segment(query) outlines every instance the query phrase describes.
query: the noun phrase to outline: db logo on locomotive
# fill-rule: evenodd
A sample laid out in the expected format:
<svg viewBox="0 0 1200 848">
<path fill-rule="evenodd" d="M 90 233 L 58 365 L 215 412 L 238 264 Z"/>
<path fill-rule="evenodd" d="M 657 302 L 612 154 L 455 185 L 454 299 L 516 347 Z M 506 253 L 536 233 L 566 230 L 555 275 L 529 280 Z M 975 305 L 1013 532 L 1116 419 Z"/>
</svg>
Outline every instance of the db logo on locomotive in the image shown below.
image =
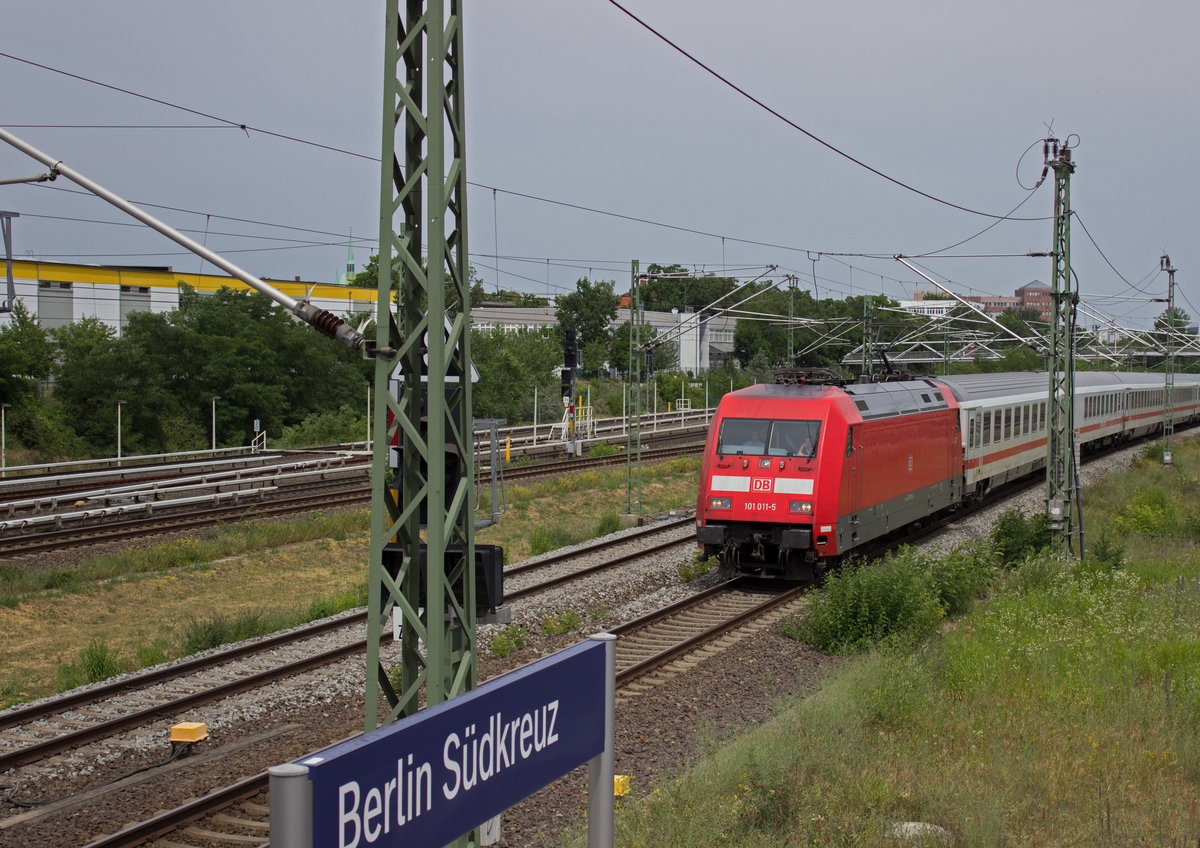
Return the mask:
<svg viewBox="0 0 1200 848">
<path fill-rule="evenodd" d="M 773 480 L 770 478 L 754 478 L 752 481 L 752 491 L 759 492 L 771 492 Z"/>
</svg>

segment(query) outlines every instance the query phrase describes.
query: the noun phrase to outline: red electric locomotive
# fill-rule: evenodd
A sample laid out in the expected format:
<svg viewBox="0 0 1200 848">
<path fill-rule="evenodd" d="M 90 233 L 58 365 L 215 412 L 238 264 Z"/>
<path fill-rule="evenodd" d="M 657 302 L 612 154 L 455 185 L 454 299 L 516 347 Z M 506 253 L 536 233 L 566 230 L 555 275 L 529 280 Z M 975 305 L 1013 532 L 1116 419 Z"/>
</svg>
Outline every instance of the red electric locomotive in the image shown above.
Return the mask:
<svg viewBox="0 0 1200 848">
<path fill-rule="evenodd" d="M 707 555 L 720 557 L 722 570 L 795 580 L 811 579 L 841 556 L 872 539 L 958 503 L 962 497 L 962 437 L 956 400 L 938 384 L 929 380 L 839 386 L 815 384 L 761 384 L 729 394 L 722 399 L 712 423 L 703 460 L 697 508 L 697 539 Z"/>
</svg>

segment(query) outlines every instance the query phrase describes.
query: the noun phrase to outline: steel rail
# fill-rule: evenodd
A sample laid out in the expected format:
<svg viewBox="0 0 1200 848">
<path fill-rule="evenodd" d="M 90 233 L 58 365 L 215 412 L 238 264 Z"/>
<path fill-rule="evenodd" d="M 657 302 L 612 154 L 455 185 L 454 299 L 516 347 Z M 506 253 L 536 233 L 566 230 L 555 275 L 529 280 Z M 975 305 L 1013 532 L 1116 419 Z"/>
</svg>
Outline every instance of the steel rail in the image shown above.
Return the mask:
<svg viewBox="0 0 1200 848">
<path fill-rule="evenodd" d="M 0 772 L 39 761 L 44 758 L 117 733 L 142 726 L 156 719 L 170 717 L 198 706 L 339 661 L 366 648 L 366 640 L 358 640 L 352 643 L 190 694 L 70 733 L 12 751 L 0 754 Z"/>
<path fill-rule="evenodd" d="M 28 764 L 115 733 L 141 726 L 152 720 L 172 715 L 271 682 L 341 660 L 366 648 L 366 639 L 250 675 L 57 737 L 0 755 L 0 771 Z M 367 616 L 364 611 L 275 636 L 270 638 L 125 679 L 31 707 L 0 714 L 0 730 L 56 714 L 144 686 L 152 685 L 218 666 L 237 659 L 365 621 Z M 616 557 L 599 564 L 510 593 L 505 600 L 518 598 L 681 545 L 692 543 L 692 539 L 686 537 Z M 664 526 L 656 526 L 637 533 L 587 546 L 554 561 L 586 556 L 608 547 L 614 547 L 686 525 L 692 519 L 683 519 Z M 531 565 L 538 567 L 552 563 L 539 562 Z"/>
<path fill-rule="evenodd" d="M 173 832 L 186 824 L 255 796 L 268 789 L 269 777 L 265 771 L 220 789 L 171 810 L 165 811 L 143 822 L 132 825 L 116 833 L 102 837 L 87 844 L 84 848 L 130 848 L 144 844 L 150 840 Z"/>
<path fill-rule="evenodd" d="M 689 652 L 700 645 L 790 602 L 800 596 L 807 590 L 808 586 L 794 586 L 774 595 L 715 626 L 701 630 L 659 653 L 619 670 L 617 674 L 617 685 L 623 686 Z M 720 584 L 709 591 L 620 626 L 611 631 L 618 636 L 636 629 L 649 627 L 691 607 L 745 585 L 742 578 Z"/>
<path fill-rule="evenodd" d="M 238 783 L 160 814 L 149 820 L 89 843 L 83 848 L 132 848 L 154 838 L 163 836 L 199 818 L 254 796 L 267 789 L 269 782 L 268 774 L 261 772 Z M 756 605 L 721 624 L 675 645 L 653 658 L 618 672 L 617 686 L 624 686 L 648 672 L 692 650 L 701 642 L 711 640 L 748 621 L 787 603 L 802 593 L 803 588 L 795 588 Z M 612 632 L 626 632 L 638 626 L 645 626 L 704 600 L 708 600 L 748 581 L 738 578 L 617 628 Z"/>
<path fill-rule="evenodd" d="M 0 537 L 0 556 L 18 556 L 57 550 L 68 545 L 97 544 L 211 526 L 231 519 L 266 518 L 364 502 L 370 498 L 369 489 L 356 487 L 322 494 L 319 498 L 309 495 L 278 500 L 249 503 L 169 516 L 139 519 L 98 526 L 84 526 L 26 536 Z M 89 533 L 86 538 L 74 538 L 85 532 Z"/>
<path fill-rule="evenodd" d="M 146 671 L 49 699 L 35 705 L 10 709 L 0 713 L 0 730 L 58 714 L 131 691 L 219 666 L 226 663 L 365 621 L 367 612 L 363 611 L 303 626 L 230 648 Z M 605 548 L 636 541 L 690 524 L 693 519 L 689 517 L 643 529 L 608 542 L 598 542 L 546 557 L 533 563 L 513 567 L 504 572 L 505 578 L 539 569 L 598 552 Z M 637 554 L 644 557 L 648 553 L 643 550 Z"/>
<path fill-rule="evenodd" d="M 641 539 L 688 525 L 694 521 L 694 517 L 688 516 L 662 524 L 655 525 L 637 532 L 627 534 L 617 539 L 573 548 L 548 555 L 534 562 L 514 566 L 503 571 L 506 578 L 537 570 L 611 547 Z"/>
</svg>

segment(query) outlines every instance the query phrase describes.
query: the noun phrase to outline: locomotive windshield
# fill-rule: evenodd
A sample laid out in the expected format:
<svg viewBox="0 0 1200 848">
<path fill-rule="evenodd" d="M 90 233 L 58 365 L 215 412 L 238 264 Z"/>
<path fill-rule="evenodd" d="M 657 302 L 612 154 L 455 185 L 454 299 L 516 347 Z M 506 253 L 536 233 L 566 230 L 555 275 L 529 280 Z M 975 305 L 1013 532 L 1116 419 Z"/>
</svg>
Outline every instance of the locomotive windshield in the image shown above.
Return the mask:
<svg viewBox="0 0 1200 848">
<path fill-rule="evenodd" d="M 722 421 L 718 437 L 717 450 L 718 454 L 732 454 L 752 456 L 793 456 L 810 457 L 815 455 L 820 428 L 820 420 L 779 420 L 735 418 L 727 418 Z"/>
</svg>

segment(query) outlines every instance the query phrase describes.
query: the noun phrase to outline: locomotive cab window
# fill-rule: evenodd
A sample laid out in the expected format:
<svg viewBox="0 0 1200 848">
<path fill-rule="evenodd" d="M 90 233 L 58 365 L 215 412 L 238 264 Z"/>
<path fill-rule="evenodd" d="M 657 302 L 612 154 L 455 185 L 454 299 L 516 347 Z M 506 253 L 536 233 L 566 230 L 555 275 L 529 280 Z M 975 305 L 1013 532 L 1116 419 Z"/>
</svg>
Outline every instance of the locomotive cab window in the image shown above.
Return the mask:
<svg viewBox="0 0 1200 848">
<path fill-rule="evenodd" d="M 797 421 L 774 421 L 771 426 L 768 452 L 769 456 L 793 456 L 810 457 L 815 455 L 820 428 L 820 421 L 801 420 Z"/>
<path fill-rule="evenodd" d="M 769 421 L 761 419 L 749 419 L 727 418 L 722 421 L 718 441 L 717 452 L 723 454 L 756 455 L 760 456 L 765 454 Z"/>
<path fill-rule="evenodd" d="M 815 420 L 775 421 L 759 419 L 727 418 L 722 421 L 718 437 L 717 452 L 721 454 L 756 456 L 797 456 L 810 457 L 814 455 L 820 430 L 820 422 Z"/>
</svg>

